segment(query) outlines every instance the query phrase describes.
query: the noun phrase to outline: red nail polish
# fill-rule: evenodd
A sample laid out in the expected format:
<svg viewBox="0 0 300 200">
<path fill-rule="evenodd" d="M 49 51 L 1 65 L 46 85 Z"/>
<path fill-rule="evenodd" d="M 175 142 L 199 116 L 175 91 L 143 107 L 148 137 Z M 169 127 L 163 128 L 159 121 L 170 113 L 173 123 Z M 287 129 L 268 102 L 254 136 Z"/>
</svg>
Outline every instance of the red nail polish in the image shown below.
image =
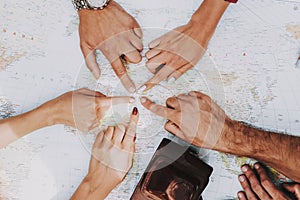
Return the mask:
<svg viewBox="0 0 300 200">
<path fill-rule="evenodd" d="M 137 115 L 138 111 L 138 110 L 135 106 L 132 112 L 133 115 Z"/>
<path fill-rule="evenodd" d="M 136 139 L 136 136 L 134 136 L 133 140 L 135 143 Z"/>
</svg>

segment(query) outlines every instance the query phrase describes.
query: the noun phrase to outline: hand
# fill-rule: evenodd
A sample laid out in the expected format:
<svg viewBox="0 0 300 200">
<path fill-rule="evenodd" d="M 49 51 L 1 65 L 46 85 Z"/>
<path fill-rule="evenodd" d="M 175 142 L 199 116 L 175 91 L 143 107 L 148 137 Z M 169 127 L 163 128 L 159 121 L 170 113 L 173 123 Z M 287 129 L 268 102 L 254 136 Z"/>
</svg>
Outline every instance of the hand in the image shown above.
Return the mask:
<svg viewBox="0 0 300 200">
<path fill-rule="evenodd" d="M 280 200 L 287 200 L 291 199 L 287 196 L 274 185 L 267 175 L 266 171 L 263 168 L 259 163 L 255 163 L 253 171 L 249 166 L 250 165 L 243 165 L 242 168 L 241 168 L 244 174 L 239 176 L 239 180 L 244 191 L 243 192 L 239 192 L 238 195 L 239 200 L 254 199 L 252 200 L 258 199 L 269 200 L 273 199 Z M 300 190 L 299 189 L 299 184 L 291 186 L 285 187 L 287 189 L 296 195 L 297 199 L 299 199 Z M 259 176 L 257 178 L 254 172 L 255 170 Z"/>
<path fill-rule="evenodd" d="M 225 146 L 224 141 L 221 137 L 225 120 L 230 120 L 225 114 L 223 110 L 216 104 L 206 95 L 199 92 L 191 92 L 187 94 L 189 95 L 182 94 L 176 97 L 172 97 L 167 99 L 166 103 L 166 107 L 156 104 L 145 97 L 141 97 L 141 102 L 145 108 L 160 116 L 170 119 L 165 125 L 165 129 L 178 137 L 199 147 L 208 148 L 214 149 L 215 146 L 219 147 L 221 146 Z"/>
<path fill-rule="evenodd" d="M 135 86 L 127 73 L 126 68 L 123 63 L 121 57 L 129 62 L 136 63 L 140 62 L 142 58 L 139 52 L 143 50 L 142 39 L 142 32 L 139 25 L 136 20 L 125 11 L 119 4 L 112 0 L 104 10 L 89 10 L 83 9 L 78 12 L 80 21 L 79 30 L 81 49 L 84 55 L 86 62 L 86 64 L 97 80 L 100 76 L 100 70 L 96 60 L 96 50 L 99 49 L 110 62 L 116 74 L 119 78 L 126 89 L 131 93 L 135 92 Z"/>
<path fill-rule="evenodd" d="M 62 95 L 51 101 L 47 104 L 50 108 L 54 107 L 56 115 L 55 117 L 54 124 L 63 124 L 71 126 L 80 130 L 84 132 L 91 130 L 99 125 L 100 121 L 104 116 L 107 110 L 109 110 L 113 105 L 130 103 L 136 101 L 130 97 L 107 97 L 102 93 L 83 88 L 75 91 L 68 92 Z"/>
<path fill-rule="evenodd" d="M 147 61 L 146 65 L 150 72 L 151 72 L 155 75 L 145 83 L 146 89 L 147 91 L 165 79 L 167 79 L 170 83 L 176 80 L 187 71 L 196 65 L 205 52 L 206 47 L 207 48 L 209 37 L 205 35 L 205 29 L 201 28 L 198 24 L 191 20 L 189 23 L 183 26 L 177 28 L 169 32 L 157 39 L 149 43 L 150 50 L 146 53 Z"/>
<path fill-rule="evenodd" d="M 185 25 L 177 28 L 169 32 L 157 39 L 149 43 L 150 50 L 146 53 L 146 57 L 149 59 L 146 65 L 151 72 L 156 75 L 145 83 L 146 87 L 146 90 L 148 90 L 165 79 L 172 82 L 179 78 L 183 74 L 197 64 L 197 63 L 204 53 L 208 45 L 208 43 L 214 32 L 220 19 L 230 3 L 225 1 L 213 0 L 204 0 L 201 5 L 192 16 L 191 20 Z"/>
<path fill-rule="evenodd" d="M 127 127 L 120 125 L 116 127 L 108 127 L 105 132 L 100 132 L 97 137 L 93 146 L 92 155 L 90 162 L 88 174 L 72 197 L 72 199 L 104 199 L 124 178 L 128 172 L 132 165 L 133 160 L 133 156 L 135 144 L 135 139 L 136 129 L 139 117 L 138 109 L 134 108 L 131 117 L 129 125 Z"/>
</svg>

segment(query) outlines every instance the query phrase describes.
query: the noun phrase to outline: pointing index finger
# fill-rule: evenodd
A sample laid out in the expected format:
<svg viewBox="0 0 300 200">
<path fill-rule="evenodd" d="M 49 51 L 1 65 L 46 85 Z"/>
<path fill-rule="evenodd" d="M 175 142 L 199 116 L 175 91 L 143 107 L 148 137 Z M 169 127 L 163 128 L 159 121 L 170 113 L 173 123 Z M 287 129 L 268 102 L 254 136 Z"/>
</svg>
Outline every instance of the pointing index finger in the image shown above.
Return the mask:
<svg viewBox="0 0 300 200">
<path fill-rule="evenodd" d="M 120 58 L 119 58 L 112 62 L 111 63 L 112 67 L 114 71 L 122 83 L 124 87 L 129 91 L 127 92 L 134 93 L 136 89 L 134 84 L 132 80 L 130 78 L 127 72 L 126 68 L 122 62 Z"/>
<path fill-rule="evenodd" d="M 134 103 L 135 101 L 136 100 L 132 97 L 126 96 L 119 96 L 117 97 L 109 97 L 101 98 L 100 101 L 101 106 L 109 107 L 114 105 L 130 103 Z"/>
<path fill-rule="evenodd" d="M 172 73 L 174 72 L 174 69 L 172 67 L 165 65 L 153 76 L 153 77 L 144 84 L 146 87 L 145 91 L 147 91 L 151 89 L 153 87 L 158 84 L 165 79 Z"/>
<path fill-rule="evenodd" d="M 174 110 L 161 105 L 156 104 L 147 98 L 146 97 L 142 97 L 140 100 L 142 105 L 147 109 L 159 116 L 166 118 L 173 122 L 178 126 L 179 126 L 180 122 L 177 118 L 177 111 Z"/>
</svg>

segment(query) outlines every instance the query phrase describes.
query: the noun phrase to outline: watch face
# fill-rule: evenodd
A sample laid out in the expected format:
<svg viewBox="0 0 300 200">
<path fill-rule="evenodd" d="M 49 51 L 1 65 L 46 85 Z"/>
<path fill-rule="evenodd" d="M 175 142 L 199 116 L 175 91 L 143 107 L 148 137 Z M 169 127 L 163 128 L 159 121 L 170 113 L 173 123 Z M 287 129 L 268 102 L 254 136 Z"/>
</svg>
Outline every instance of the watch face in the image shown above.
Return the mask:
<svg viewBox="0 0 300 200">
<path fill-rule="evenodd" d="M 95 7 L 100 7 L 104 5 L 107 1 L 108 0 L 88 0 L 88 4 L 89 2 L 90 6 Z"/>
</svg>

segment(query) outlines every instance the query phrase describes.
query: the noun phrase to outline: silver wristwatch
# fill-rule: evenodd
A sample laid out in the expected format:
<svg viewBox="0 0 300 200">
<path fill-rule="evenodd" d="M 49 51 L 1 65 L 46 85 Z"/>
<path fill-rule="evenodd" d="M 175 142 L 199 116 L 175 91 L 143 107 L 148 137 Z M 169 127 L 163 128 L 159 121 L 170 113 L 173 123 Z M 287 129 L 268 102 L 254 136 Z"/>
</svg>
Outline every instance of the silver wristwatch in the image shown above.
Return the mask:
<svg viewBox="0 0 300 200">
<path fill-rule="evenodd" d="M 80 10 L 84 9 L 97 10 L 101 10 L 103 9 L 107 6 L 110 1 L 111 0 L 72 0 L 72 2 L 74 6 L 77 11 Z"/>
</svg>

